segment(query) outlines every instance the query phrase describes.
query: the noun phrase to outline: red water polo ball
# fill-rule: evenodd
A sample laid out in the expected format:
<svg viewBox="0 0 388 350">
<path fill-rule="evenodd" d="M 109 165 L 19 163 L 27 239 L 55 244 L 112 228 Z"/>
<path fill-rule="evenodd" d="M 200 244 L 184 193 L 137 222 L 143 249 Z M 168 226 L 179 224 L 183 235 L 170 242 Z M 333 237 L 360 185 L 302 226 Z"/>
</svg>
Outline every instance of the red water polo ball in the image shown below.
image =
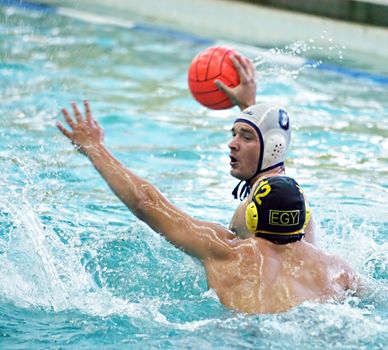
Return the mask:
<svg viewBox="0 0 388 350">
<path fill-rule="evenodd" d="M 238 85 L 240 81 L 238 73 L 236 70 L 230 57 L 233 54 L 237 54 L 237 52 L 230 48 L 219 46 L 207 48 L 194 57 L 190 65 L 188 73 L 188 83 L 189 89 L 193 97 L 201 104 L 212 109 L 226 109 L 232 107 L 233 105 L 228 96 L 217 88 L 214 82 L 216 80 L 220 80 L 228 86 L 230 87 L 234 87 Z"/>
</svg>

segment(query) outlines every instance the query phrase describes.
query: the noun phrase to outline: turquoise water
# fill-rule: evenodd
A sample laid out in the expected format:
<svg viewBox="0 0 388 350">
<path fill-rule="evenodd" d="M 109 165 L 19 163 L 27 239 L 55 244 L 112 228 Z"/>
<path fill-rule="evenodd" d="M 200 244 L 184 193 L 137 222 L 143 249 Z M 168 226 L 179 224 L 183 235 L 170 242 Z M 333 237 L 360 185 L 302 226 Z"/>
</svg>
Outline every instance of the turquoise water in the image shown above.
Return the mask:
<svg viewBox="0 0 388 350">
<path fill-rule="evenodd" d="M 90 100 L 95 116 L 104 128 L 108 147 L 124 163 L 156 185 L 169 199 L 194 216 L 227 225 L 237 204 L 230 194 L 237 181 L 229 176 L 227 139 L 237 110 L 211 111 L 200 107 L 188 94 L 185 74 L 192 57 L 205 47 L 194 43 L 148 32 L 134 32 L 124 28 L 93 24 L 55 15 L 0 7 L 0 160 L 0 349 L 287 349 L 383 349 L 388 342 L 387 301 L 387 250 L 388 96 L 387 86 L 316 69 L 301 69 L 265 62 L 258 66 L 258 99 L 279 99 L 287 105 L 294 124 L 293 142 L 287 164 L 288 175 L 296 177 L 308 194 L 317 225 L 318 245 L 340 255 L 373 285 L 373 293 L 363 299 L 351 298 L 340 304 L 305 303 L 285 313 L 274 315 L 245 316 L 225 309 L 207 288 L 204 270 L 196 260 L 176 249 L 136 219 L 115 197 L 84 157 L 77 153 L 55 128 L 55 121 L 61 117 L 58 111 L 73 101 Z M 348 57 L 343 53 L 348 65 L 379 73 L 379 67 Z"/>
</svg>

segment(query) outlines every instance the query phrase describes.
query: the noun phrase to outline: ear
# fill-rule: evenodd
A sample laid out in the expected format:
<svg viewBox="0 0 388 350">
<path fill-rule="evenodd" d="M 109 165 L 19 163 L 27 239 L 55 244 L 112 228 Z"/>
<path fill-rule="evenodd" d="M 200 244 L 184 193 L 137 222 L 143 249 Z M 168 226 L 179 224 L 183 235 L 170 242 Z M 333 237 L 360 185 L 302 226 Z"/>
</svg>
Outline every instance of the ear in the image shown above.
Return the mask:
<svg viewBox="0 0 388 350">
<path fill-rule="evenodd" d="M 284 134 L 284 132 L 280 132 L 276 130 L 274 130 L 265 135 L 264 145 L 263 162 L 262 168 L 264 169 L 274 164 L 284 161 L 285 160 L 288 147 L 288 142 Z"/>
</svg>

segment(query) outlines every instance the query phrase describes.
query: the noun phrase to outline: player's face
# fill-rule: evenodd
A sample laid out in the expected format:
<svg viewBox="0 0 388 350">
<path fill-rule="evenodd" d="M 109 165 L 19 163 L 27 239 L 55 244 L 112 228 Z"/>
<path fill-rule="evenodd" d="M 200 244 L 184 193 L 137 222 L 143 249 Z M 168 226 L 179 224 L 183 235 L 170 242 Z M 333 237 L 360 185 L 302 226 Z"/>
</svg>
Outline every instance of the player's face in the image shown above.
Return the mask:
<svg viewBox="0 0 388 350">
<path fill-rule="evenodd" d="M 230 163 L 231 167 L 230 174 L 234 177 L 241 180 L 247 180 L 253 176 L 257 169 L 259 159 L 260 145 L 259 139 L 257 133 L 252 127 L 245 123 L 238 123 L 233 124 L 232 131 L 232 139 L 228 145 L 230 149 L 230 154 L 229 154 L 231 161 Z"/>
</svg>

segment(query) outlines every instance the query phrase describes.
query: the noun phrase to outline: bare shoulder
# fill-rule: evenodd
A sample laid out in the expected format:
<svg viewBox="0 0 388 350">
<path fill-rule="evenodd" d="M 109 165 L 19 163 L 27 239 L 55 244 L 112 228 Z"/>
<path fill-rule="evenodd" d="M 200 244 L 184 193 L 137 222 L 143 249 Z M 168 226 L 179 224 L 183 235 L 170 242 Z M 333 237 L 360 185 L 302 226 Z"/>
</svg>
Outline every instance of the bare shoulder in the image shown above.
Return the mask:
<svg viewBox="0 0 388 350">
<path fill-rule="evenodd" d="M 190 245 L 193 251 L 195 250 L 194 254 L 202 260 L 208 258 L 225 259 L 235 249 L 239 240 L 233 233 L 233 232 L 221 224 L 197 220 L 195 220 L 195 228 L 193 228 L 191 234 L 187 238 L 186 245 Z"/>
<path fill-rule="evenodd" d="M 326 261 L 328 269 L 331 273 L 333 278 L 334 278 L 346 289 L 357 291 L 359 288 L 360 282 L 360 278 L 356 271 L 352 268 L 350 264 L 341 257 L 335 254 L 328 253 L 321 251 L 321 255 Z M 318 250 L 320 249 L 314 248 Z"/>
</svg>

